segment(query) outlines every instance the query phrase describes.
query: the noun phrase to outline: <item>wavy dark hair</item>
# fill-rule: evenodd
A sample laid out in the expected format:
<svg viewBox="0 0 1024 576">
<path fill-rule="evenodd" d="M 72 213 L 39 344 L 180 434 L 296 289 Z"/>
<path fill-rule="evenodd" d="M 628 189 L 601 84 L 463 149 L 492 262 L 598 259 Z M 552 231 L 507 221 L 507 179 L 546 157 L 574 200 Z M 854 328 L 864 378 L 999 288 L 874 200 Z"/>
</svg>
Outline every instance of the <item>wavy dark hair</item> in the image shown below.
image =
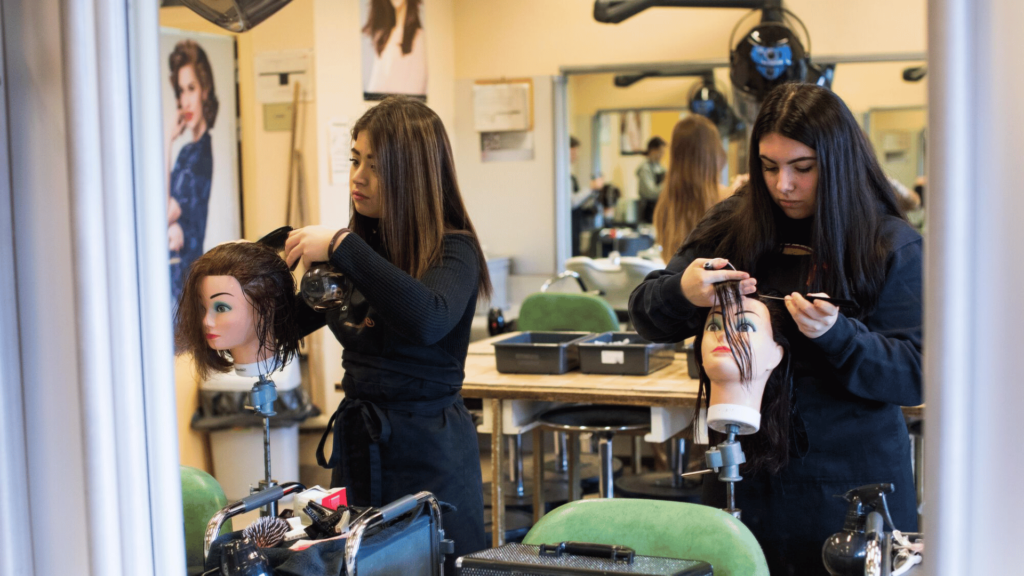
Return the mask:
<svg viewBox="0 0 1024 576">
<path fill-rule="evenodd" d="M 472 238 L 477 252 L 479 266 L 478 287 L 481 297 L 490 297 L 491 284 L 484 254 L 462 198 L 458 184 L 451 145 L 440 117 L 423 102 L 403 96 L 389 96 L 365 113 L 355 124 L 352 131 L 353 140 L 365 131 L 373 156 L 378 181 L 381 214 L 378 225 L 382 245 L 390 262 L 415 278 L 419 278 L 441 259 L 444 234 L 465 234 Z M 364 239 L 369 238 L 373 227 L 372 219 L 360 215 L 352 203 L 350 229 Z"/>
<path fill-rule="evenodd" d="M 390 0 L 371 0 L 367 21 L 362 30 L 367 35 L 373 40 L 376 53 L 380 55 L 384 49 L 397 23 L 395 9 Z M 406 0 L 406 13 L 404 23 L 402 43 L 402 55 L 409 54 L 412 50 L 416 32 L 423 28 L 420 16 L 420 5 L 422 0 Z"/>
<path fill-rule="evenodd" d="M 760 429 L 754 434 L 743 437 L 742 443 L 747 462 L 742 466 L 745 472 L 754 474 L 763 471 L 773 475 L 783 469 L 789 462 L 790 428 L 793 406 L 792 397 L 793 389 L 790 362 L 790 344 L 784 334 L 788 312 L 776 301 L 762 299 L 756 293 L 745 296 L 759 301 L 768 308 L 774 341 L 783 348 L 782 360 L 769 377 L 762 397 Z M 724 335 L 729 344 L 740 371 L 742 385 L 749 385 L 753 368 L 753 362 L 748 341 L 724 319 L 735 318 L 744 298 L 739 289 L 739 281 L 728 281 L 715 284 L 716 301 L 722 305 Z M 704 369 L 701 347 L 705 330 L 701 329 L 695 338 L 694 351 L 699 371 L 699 388 L 696 410 L 708 409 L 710 405 L 710 379 Z M 709 430 L 709 436 L 715 445 L 725 439 L 725 435 Z M 694 427 L 699 426 L 700 419 L 694 417 Z"/>
<path fill-rule="evenodd" d="M 194 261 L 191 266 L 180 295 L 174 321 L 176 353 L 192 353 L 197 372 L 203 381 L 215 372 L 226 372 L 234 365 L 227 351 L 217 351 L 209 347 L 204 334 L 203 323 L 206 312 L 201 290 L 202 280 L 209 276 L 232 276 L 238 281 L 246 299 L 252 306 L 256 324 L 255 330 L 261 350 L 271 349 L 279 365 L 285 365 L 297 352 L 300 338 L 296 318 L 295 281 L 286 263 L 273 249 L 258 243 L 240 242 L 218 245 Z"/>
<path fill-rule="evenodd" d="M 180 98 L 182 90 L 178 80 L 180 69 L 187 65 L 192 66 L 200 86 L 205 95 L 203 99 L 202 112 L 208 130 L 213 128 L 219 108 L 219 103 L 215 90 L 213 79 L 212 68 L 206 53 L 198 43 L 192 40 L 183 40 L 178 42 L 169 57 L 169 66 L 171 71 L 170 80 L 176 99 Z"/>
<path fill-rule="evenodd" d="M 861 307 L 861 319 L 873 310 L 884 281 L 888 239 L 878 232 L 884 218 L 890 216 L 902 218 L 893 189 L 887 180 L 866 137 L 843 101 L 829 90 L 815 85 L 790 83 L 774 88 L 765 100 L 753 128 L 749 152 L 749 182 L 744 193 L 737 195 L 738 208 L 729 214 L 716 214 L 691 234 L 684 247 L 695 245 L 713 249 L 716 256 L 728 258 L 738 268 L 757 276 L 757 263 L 765 254 L 779 250 L 777 219 L 785 217 L 772 199 L 765 180 L 760 153 L 760 140 L 769 134 L 775 133 L 806 145 L 816 151 L 818 168 L 817 198 L 811 233 L 811 271 L 806 292 L 825 292 L 831 296 L 857 300 Z"/>
</svg>

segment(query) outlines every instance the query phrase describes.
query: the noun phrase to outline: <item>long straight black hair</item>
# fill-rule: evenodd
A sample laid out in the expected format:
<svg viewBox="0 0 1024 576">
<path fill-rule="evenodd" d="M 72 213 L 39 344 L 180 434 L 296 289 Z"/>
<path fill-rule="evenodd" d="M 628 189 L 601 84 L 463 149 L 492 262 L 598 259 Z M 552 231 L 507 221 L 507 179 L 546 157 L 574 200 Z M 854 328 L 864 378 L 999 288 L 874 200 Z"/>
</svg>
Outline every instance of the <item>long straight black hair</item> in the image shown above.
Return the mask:
<svg viewBox="0 0 1024 576">
<path fill-rule="evenodd" d="M 815 85 L 790 83 L 775 88 L 765 100 L 753 128 L 749 153 L 749 183 L 745 194 L 739 194 L 737 209 L 730 214 L 714 216 L 689 237 L 687 243 L 715 247 L 717 256 L 729 258 L 736 267 L 757 276 L 757 263 L 763 255 L 779 249 L 777 220 L 786 218 L 772 199 L 765 180 L 760 153 L 760 140 L 769 134 L 775 133 L 808 146 L 817 153 L 818 175 L 816 203 L 811 233 L 811 276 L 808 280 L 808 292 L 824 292 L 832 296 L 857 300 L 861 306 L 861 314 L 866 315 L 873 309 L 884 280 L 885 262 L 889 247 L 878 231 L 886 214 L 902 218 L 892 187 L 888 182 L 865 135 L 842 100 L 829 90 Z"/>
</svg>

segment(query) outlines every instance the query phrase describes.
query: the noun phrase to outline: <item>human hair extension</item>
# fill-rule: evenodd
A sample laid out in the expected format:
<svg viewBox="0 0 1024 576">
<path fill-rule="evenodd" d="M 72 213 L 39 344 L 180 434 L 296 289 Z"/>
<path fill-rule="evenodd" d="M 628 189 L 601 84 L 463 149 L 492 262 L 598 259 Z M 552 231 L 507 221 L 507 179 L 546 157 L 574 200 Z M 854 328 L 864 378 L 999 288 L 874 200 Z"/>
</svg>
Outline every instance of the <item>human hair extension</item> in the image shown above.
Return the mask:
<svg viewBox="0 0 1024 576">
<path fill-rule="evenodd" d="M 755 474 L 763 471 L 773 475 L 788 465 L 789 459 L 791 421 L 795 416 L 792 411 L 794 404 L 792 398 L 793 391 L 790 361 L 790 343 L 784 335 L 791 321 L 784 307 L 776 301 L 761 299 L 757 293 L 744 296 L 740 293 L 738 281 L 726 281 L 715 285 L 716 300 L 721 304 L 726 336 L 740 371 L 742 385 L 749 385 L 753 359 L 750 355 L 749 343 L 736 344 L 747 339 L 730 327 L 726 318 L 735 318 L 735 312 L 742 308 L 742 297 L 759 300 L 769 311 L 774 341 L 783 348 L 783 357 L 780 363 L 772 372 L 767 381 L 761 404 L 762 424 L 757 433 L 741 438 L 747 462 L 740 467 L 747 473 Z M 699 389 L 695 410 L 708 409 L 710 405 L 710 379 L 705 371 L 701 349 L 704 331 L 700 330 L 693 345 L 699 372 Z M 713 444 L 724 440 L 725 436 L 709 429 L 709 436 Z M 746 350 L 745 354 L 736 355 L 737 347 Z M 698 427 L 701 419 L 694 417 L 694 427 Z"/>
<path fill-rule="evenodd" d="M 191 39 L 178 42 L 169 57 L 169 66 L 171 71 L 170 80 L 176 99 L 179 99 L 182 91 L 179 81 L 179 71 L 186 65 L 192 66 L 201 89 L 204 94 L 202 108 L 202 113 L 208 129 L 212 129 L 216 119 L 219 107 L 219 103 L 214 86 L 212 68 L 206 53 L 198 43 Z"/>
<path fill-rule="evenodd" d="M 714 285 L 715 299 L 720 307 L 723 318 L 723 330 L 726 340 L 729 344 L 733 358 L 739 370 L 741 384 L 745 386 L 750 385 L 753 368 L 753 360 L 749 340 L 734 328 L 731 321 L 742 308 L 742 302 L 743 296 L 740 290 L 738 281 L 720 282 Z"/>
<path fill-rule="evenodd" d="M 272 248 L 256 243 L 238 242 L 218 245 L 197 259 L 191 266 L 179 298 L 175 318 L 175 341 L 177 353 L 191 353 L 199 377 L 204 380 L 214 372 L 226 372 L 234 365 L 229 353 L 208 347 L 203 328 L 206 311 L 201 289 L 203 279 L 209 276 L 232 276 L 238 281 L 247 302 L 252 306 L 259 349 L 268 353 L 267 359 L 274 358 L 278 366 L 286 364 L 298 351 L 299 334 L 296 317 L 295 281 L 286 263 Z"/>
<path fill-rule="evenodd" d="M 397 23 L 395 9 L 390 0 L 371 0 L 367 21 L 362 30 L 367 35 L 373 40 L 375 50 L 378 55 L 382 53 Z M 409 54 L 412 50 L 413 44 L 417 31 L 423 28 L 419 12 L 421 0 L 406 0 L 406 13 L 404 23 L 402 43 L 402 55 Z"/>
<path fill-rule="evenodd" d="M 762 256 L 780 249 L 776 221 L 783 213 L 773 201 L 764 176 L 764 168 L 760 155 L 760 141 L 769 134 L 775 133 L 808 146 L 816 152 L 818 169 L 817 197 L 811 232 L 810 275 L 806 292 L 824 292 L 836 297 L 856 300 L 862 306 L 857 318 L 864 318 L 873 311 L 883 284 L 889 238 L 878 231 L 885 216 L 902 217 L 892 187 L 887 181 L 870 144 L 852 114 L 840 98 L 827 89 L 815 85 L 790 83 L 775 88 L 764 101 L 752 132 L 749 151 L 749 182 L 744 192 L 737 194 L 734 211 L 727 214 L 711 212 L 704 223 L 687 239 L 686 246 L 699 246 L 729 260 L 738 268 L 756 277 L 758 263 Z"/>
<path fill-rule="evenodd" d="M 381 212 L 378 226 L 385 253 L 390 262 L 415 278 L 419 278 L 431 267 L 440 261 L 444 235 L 453 233 L 471 236 L 477 252 L 479 267 L 478 286 L 481 297 L 490 297 L 491 286 L 486 260 L 459 189 L 451 146 L 443 124 L 437 114 L 421 101 L 403 96 L 389 96 L 365 113 L 355 124 L 352 131 L 353 140 L 365 131 L 373 159 L 378 181 Z M 360 215 L 352 204 L 349 228 L 363 239 L 370 237 L 371 219 Z"/>
</svg>

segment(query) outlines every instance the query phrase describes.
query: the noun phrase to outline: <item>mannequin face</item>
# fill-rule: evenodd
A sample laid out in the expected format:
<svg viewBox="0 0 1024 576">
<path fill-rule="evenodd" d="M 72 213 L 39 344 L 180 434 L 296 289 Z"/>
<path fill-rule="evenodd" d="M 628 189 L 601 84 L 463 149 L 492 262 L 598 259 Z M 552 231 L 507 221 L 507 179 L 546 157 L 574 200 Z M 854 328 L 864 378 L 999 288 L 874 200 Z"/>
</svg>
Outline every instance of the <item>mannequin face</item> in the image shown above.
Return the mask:
<svg viewBox="0 0 1024 576">
<path fill-rule="evenodd" d="M 350 191 L 356 211 L 361 215 L 371 218 L 379 218 L 381 214 L 381 208 L 378 177 L 376 171 L 373 153 L 369 148 L 368 137 L 365 130 L 358 134 L 351 151 L 350 180 Z"/>
<path fill-rule="evenodd" d="M 229 350 L 235 363 L 242 364 L 255 362 L 259 344 L 255 328 L 255 317 L 252 305 L 247 300 L 237 279 L 232 276 L 207 276 L 202 280 L 201 289 L 202 302 L 206 312 L 203 325 L 208 344 L 213 350 Z"/>
<path fill-rule="evenodd" d="M 741 382 L 739 368 L 732 354 L 732 348 L 725 335 L 723 323 L 725 319 L 720 307 L 713 308 L 706 321 L 701 349 L 704 369 L 711 382 L 710 404 L 740 404 L 758 410 L 765 385 L 772 371 L 782 360 L 783 348 L 775 342 L 768 309 L 758 300 L 745 297 L 741 299 L 742 309 L 733 313 L 733 317 L 729 319 L 732 330 L 749 344 L 752 362 L 751 379 L 749 383 Z"/>
</svg>

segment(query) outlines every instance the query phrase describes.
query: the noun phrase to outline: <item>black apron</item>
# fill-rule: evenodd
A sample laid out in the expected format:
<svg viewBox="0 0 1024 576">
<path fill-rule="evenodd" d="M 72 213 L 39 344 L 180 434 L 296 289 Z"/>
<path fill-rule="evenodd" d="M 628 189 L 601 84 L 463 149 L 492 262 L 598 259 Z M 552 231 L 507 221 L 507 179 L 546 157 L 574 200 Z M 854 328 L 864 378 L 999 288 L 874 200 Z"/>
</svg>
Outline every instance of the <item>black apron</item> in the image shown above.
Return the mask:
<svg viewBox="0 0 1024 576">
<path fill-rule="evenodd" d="M 318 464 L 333 471 L 331 486 L 346 486 L 350 504 L 361 506 L 381 506 L 404 496 L 426 490 L 433 493 L 439 500 L 454 505 L 457 510 L 443 515 L 442 522 L 446 537 L 455 541 L 455 555 L 447 557 L 446 568 L 454 573 L 455 558 L 485 548 L 481 472 L 476 427 L 458 392 L 459 387 L 445 383 L 462 379 L 462 364 L 453 360 L 447 367 L 437 367 L 437 354 L 447 354 L 439 349 L 423 348 L 421 353 L 434 359 L 429 365 L 417 363 L 415 358 L 390 359 L 387 354 L 389 340 L 400 337 L 379 319 L 359 292 L 353 290 L 341 309 L 329 313 L 328 324 L 344 347 L 343 360 L 345 375 L 342 381 L 345 397 L 333 415 L 317 450 Z M 325 458 L 324 447 L 331 431 L 334 437 L 330 458 Z"/>
</svg>

